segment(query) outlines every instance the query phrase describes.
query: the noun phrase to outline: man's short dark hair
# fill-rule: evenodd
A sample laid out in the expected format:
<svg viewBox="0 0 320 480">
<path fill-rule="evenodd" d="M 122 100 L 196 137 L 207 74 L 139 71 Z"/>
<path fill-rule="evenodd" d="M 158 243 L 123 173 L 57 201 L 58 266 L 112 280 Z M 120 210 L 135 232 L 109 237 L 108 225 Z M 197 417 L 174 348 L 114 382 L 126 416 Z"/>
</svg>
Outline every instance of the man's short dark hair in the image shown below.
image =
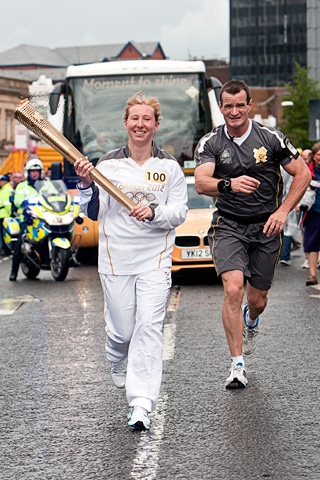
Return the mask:
<svg viewBox="0 0 320 480">
<path fill-rule="evenodd" d="M 232 95 L 239 93 L 243 90 L 246 92 L 246 96 L 247 104 L 249 104 L 251 97 L 250 91 L 248 86 L 245 82 L 241 80 L 236 80 L 234 79 L 227 82 L 221 87 L 220 94 L 220 102 L 222 106 L 223 104 L 222 99 L 222 95 L 225 91 L 226 92 Z"/>
</svg>

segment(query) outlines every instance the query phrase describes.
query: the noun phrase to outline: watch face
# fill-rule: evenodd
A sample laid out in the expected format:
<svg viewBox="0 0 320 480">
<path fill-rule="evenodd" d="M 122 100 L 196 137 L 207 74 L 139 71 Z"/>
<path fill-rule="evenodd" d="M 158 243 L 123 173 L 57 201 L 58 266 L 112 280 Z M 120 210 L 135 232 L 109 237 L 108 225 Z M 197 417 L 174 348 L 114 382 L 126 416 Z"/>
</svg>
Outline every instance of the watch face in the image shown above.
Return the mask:
<svg viewBox="0 0 320 480">
<path fill-rule="evenodd" d="M 229 187 L 230 185 L 230 181 L 229 180 L 225 180 L 225 187 Z"/>
</svg>

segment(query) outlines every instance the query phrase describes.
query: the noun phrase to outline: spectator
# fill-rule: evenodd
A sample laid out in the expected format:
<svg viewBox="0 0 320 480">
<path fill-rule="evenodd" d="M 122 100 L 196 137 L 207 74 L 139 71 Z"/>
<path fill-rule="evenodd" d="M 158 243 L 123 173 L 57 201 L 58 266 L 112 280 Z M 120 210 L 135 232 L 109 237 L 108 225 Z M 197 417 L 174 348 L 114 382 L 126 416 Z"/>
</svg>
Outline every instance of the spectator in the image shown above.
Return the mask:
<svg viewBox="0 0 320 480">
<path fill-rule="evenodd" d="M 308 165 L 311 159 L 311 149 L 306 149 L 302 151 L 301 156 L 307 165 Z"/>
<path fill-rule="evenodd" d="M 320 142 L 316 142 L 311 149 L 311 159 L 308 166 L 312 176 L 312 179 L 308 190 L 300 203 L 301 206 L 307 205 L 309 207 L 303 220 L 304 234 L 304 250 L 308 258 L 309 270 L 309 276 L 306 282 L 306 286 L 315 285 L 318 283 L 316 272 L 320 248 Z M 312 193 L 314 192 L 311 205 L 305 200 L 307 195 Z"/>
<path fill-rule="evenodd" d="M 294 208 L 289 214 L 284 229 L 283 241 L 281 250 L 280 259 L 280 264 L 287 266 L 291 266 L 291 252 L 294 240 L 297 235 L 299 230 L 298 223 L 297 211 Z M 283 200 L 285 199 L 290 189 L 293 177 L 288 173 L 281 167 L 281 172 L 283 179 Z"/>
<path fill-rule="evenodd" d="M 306 164 L 308 165 L 310 161 L 311 157 L 311 149 L 306 149 L 302 151 L 301 155 Z M 306 255 L 304 263 L 302 264 L 302 268 L 307 269 L 309 269 L 309 265 L 307 256 Z M 302 244 L 304 243 L 304 230 L 302 226 L 301 230 L 301 234 Z M 320 259 L 320 256 L 319 257 Z"/>
</svg>

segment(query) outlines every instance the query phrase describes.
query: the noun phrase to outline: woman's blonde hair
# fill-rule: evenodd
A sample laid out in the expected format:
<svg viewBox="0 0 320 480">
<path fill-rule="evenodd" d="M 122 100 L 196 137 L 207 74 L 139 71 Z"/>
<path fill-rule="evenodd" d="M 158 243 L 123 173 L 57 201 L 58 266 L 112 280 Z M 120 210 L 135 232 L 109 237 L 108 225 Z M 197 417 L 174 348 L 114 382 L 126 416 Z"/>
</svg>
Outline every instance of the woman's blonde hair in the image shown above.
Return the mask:
<svg viewBox="0 0 320 480">
<path fill-rule="evenodd" d="M 143 95 L 142 96 L 142 91 L 137 91 L 133 96 L 128 99 L 126 103 L 125 112 L 122 118 L 126 121 L 128 118 L 129 114 L 129 110 L 132 106 L 139 105 L 147 105 L 153 108 L 155 117 L 155 121 L 158 122 L 162 119 L 161 114 L 161 106 L 156 97 L 147 97 Z"/>
</svg>

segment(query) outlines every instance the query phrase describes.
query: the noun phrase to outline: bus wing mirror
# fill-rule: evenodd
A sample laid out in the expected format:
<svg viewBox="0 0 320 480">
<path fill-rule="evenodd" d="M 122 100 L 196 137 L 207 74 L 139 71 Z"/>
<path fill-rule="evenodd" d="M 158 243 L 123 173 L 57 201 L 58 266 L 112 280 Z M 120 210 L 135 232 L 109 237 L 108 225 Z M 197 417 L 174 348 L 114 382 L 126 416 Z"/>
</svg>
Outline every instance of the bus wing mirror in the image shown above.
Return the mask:
<svg viewBox="0 0 320 480">
<path fill-rule="evenodd" d="M 225 123 L 224 118 L 220 111 L 219 105 L 220 97 L 220 91 L 223 84 L 215 77 L 210 77 L 206 79 L 206 85 L 209 90 L 208 94 L 209 100 L 212 119 L 212 128 Z"/>
<path fill-rule="evenodd" d="M 210 77 L 206 79 L 207 88 L 211 88 L 214 92 L 216 97 L 217 102 L 219 102 L 220 96 L 220 90 L 222 86 L 222 84 L 219 79 L 218 79 L 215 77 Z"/>
<path fill-rule="evenodd" d="M 57 83 L 50 94 L 49 99 L 49 106 L 51 115 L 55 115 L 58 109 L 59 101 L 62 94 L 63 96 L 66 92 L 66 87 L 65 83 Z"/>
</svg>

